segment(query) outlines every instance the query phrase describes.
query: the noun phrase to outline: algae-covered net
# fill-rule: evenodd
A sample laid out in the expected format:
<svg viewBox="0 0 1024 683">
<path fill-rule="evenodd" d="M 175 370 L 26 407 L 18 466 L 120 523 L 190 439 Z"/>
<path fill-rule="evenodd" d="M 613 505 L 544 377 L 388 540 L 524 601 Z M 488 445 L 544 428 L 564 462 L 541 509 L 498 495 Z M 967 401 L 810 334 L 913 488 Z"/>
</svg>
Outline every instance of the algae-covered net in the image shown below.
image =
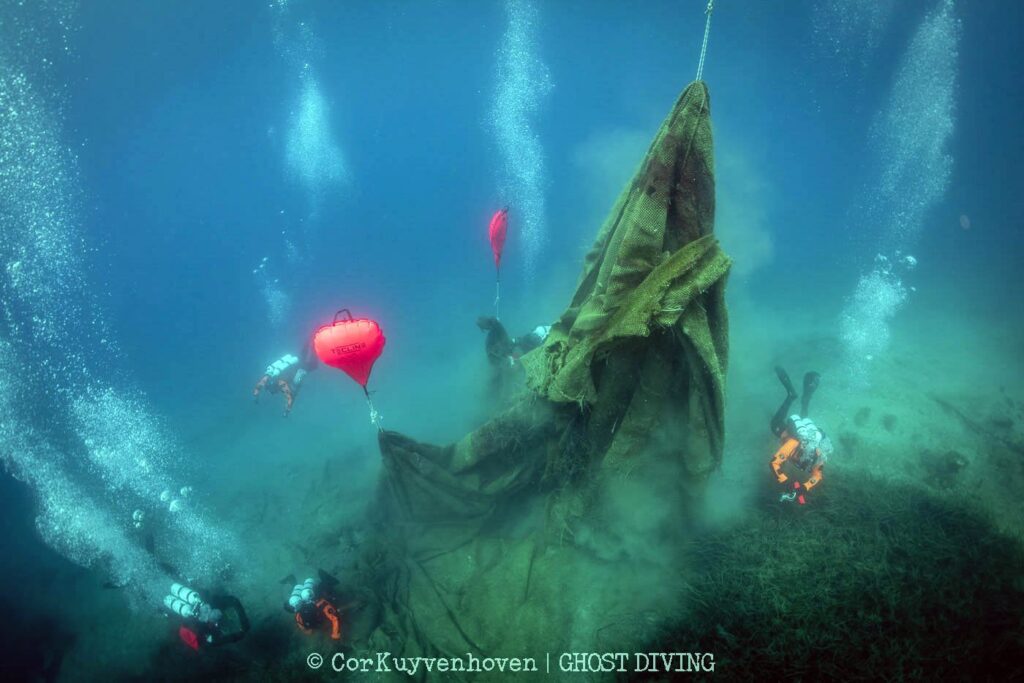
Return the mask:
<svg viewBox="0 0 1024 683">
<path fill-rule="evenodd" d="M 708 90 L 700 80 L 687 87 L 660 128 L 642 164 L 617 201 L 586 259 L 575 295 L 543 345 L 523 358 L 527 385 L 511 407 L 453 445 L 430 446 L 390 431 L 379 436 L 384 468 L 373 513 L 377 534 L 359 564 L 365 607 L 354 616 L 357 648 L 403 656 L 541 656 L 547 651 L 615 644 L 616 649 L 648 638 L 673 614 L 679 593 L 676 550 L 685 538 L 690 505 L 722 456 L 727 327 L 723 288 L 730 263 L 714 239 L 714 171 Z"/>
</svg>

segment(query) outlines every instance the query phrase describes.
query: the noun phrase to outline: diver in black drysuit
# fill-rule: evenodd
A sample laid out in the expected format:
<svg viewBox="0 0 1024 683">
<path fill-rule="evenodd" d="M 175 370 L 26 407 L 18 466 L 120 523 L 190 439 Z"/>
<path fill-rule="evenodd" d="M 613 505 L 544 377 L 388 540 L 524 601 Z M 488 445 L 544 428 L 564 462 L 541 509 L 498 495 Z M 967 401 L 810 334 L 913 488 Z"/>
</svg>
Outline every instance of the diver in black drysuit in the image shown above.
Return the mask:
<svg viewBox="0 0 1024 683">
<path fill-rule="evenodd" d="M 541 345 L 545 338 L 548 328 L 541 327 L 525 335 L 512 339 L 500 321 L 493 317 L 482 316 L 477 319 L 477 326 L 486 333 L 485 348 L 489 364 L 491 368 L 490 388 L 492 396 L 503 396 L 512 385 L 509 380 L 510 370 L 521 356 Z"/>
<path fill-rule="evenodd" d="M 536 330 L 516 338 L 511 338 L 500 321 L 493 317 L 482 316 L 477 319 L 477 326 L 483 331 L 487 332 L 485 347 L 488 359 L 492 366 L 507 366 L 525 354 L 541 345 L 545 339 Z"/>
<path fill-rule="evenodd" d="M 168 614 L 181 618 L 178 633 L 180 639 L 188 646 L 197 651 L 208 646 L 219 646 L 239 642 L 250 631 L 250 623 L 241 602 L 237 597 L 225 594 L 215 595 L 207 599 L 199 598 L 197 602 L 189 602 L 180 598 L 183 593 L 189 593 L 198 598 L 198 593 L 187 587 L 176 583 L 171 586 L 171 594 L 164 600 L 164 606 Z M 229 612 L 233 614 L 238 627 L 230 630 L 225 628 L 225 618 Z"/>
</svg>

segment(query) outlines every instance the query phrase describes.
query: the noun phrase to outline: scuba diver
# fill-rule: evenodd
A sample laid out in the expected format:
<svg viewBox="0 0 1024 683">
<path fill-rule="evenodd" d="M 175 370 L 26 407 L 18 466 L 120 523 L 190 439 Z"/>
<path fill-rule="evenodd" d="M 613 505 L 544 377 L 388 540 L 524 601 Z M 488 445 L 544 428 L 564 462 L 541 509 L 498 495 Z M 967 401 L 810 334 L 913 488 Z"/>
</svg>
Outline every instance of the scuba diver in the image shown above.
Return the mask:
<svg viewBox="0 0 1024 683">
<path fill-rule="evenodd" d="M 491 370 L 490 385 L 490 396 L 508 399 L 517 383 L 512 380 L 510 371 L 521 356 L 542 344 L 550 330 L 550 326 L 539 326 L 532 332 L 517 338 L 511 338 L 500 321 L 493 317 L 482 316 L 477 319 L 477 326 L 486 333 L 485 348 Z"/>
<path fill-rule="evenodd" d="M 337 583 L 336 579 L 322 570 L 318 570 L 319 579 L 307 578 L 303 583 L 294 585 L 290 596 L 284 606 L 285 610 L 294 614 L 297 627 L 304 633 L 309 634 L 322 629 L 330 633 L 331 640 L 341 640 L 340 615 L 334 604 L 336 599 L 332 593 Z M 286 584 L 295 582 L 295 575 L 290 575 L 281 581 Z"/>
<path fill-rule="evenodd" d="M 293 406 L 294 402 L 305 376 L 318 367 L 319 363 L 311 338 L 305 344 L 301 352 L 301 359 L 292 354 L 286 354 L 266 368 L 265 372 L 253 389 L 253 396 L 258 401 L 260 393 L 264 388 L 274 394 L 283 392 L 285 399 L 284 417 L 288 416 Z"/>
<path fill-rule="evenodd" d="M 488 358 L 492 366 L 499 366 L 512 365 L 521 357 L 542 344 L 550 331 L 551 326 L 539 326 L 529 333 L 518 338 L 511 338 L 500 321 L 493 317 L 482 316 L 477 319 L 477 326 L 487 334 L 485 341 L 485 347 Z"/>
<path fill-rule="evenodd" d="M 512 349 L 512 341 L 504 327 L 495 317 L 480 316 L 477 320 L 477 326 L 486 333 L 485 348 L 488 360 L 492 368 L 502 367 L 510 364 Z"/>
<path fill-rule="evenodd" d="M 800 414 L 789 414 L 791 407 L 798 395 L 786 371 L 776 366 L 775 371 L 787 394 L 781 405 L 772 418 L 770 425 L 772 433 L 780 439 L 780 444 L 771 461 L 771 468 L 778 482 L 783 485 L 794 476 L 791 492 L 780 494 L 780 502 L 791 502 L 795 499 L 801 505 L 807 503 L 804 494 L 822 482 L 822 470 L 833 450 L 831 439 L 807 416 L 810 401 L 820 382 L 820 375 L 816 372 L 809 372 L 804 375 Z M 786 467 L 788 474 L 782 470 L 787 463 L 795 467 Z"/>
<path fill-rule="evenodd" d="M 248 633 L 250 626 L 247 616 L 238 598 L 228 595 L 215 596 L 205 601 L 197 592 L 179 583 L 173 583 L 170 588 L 170 593 L 163 599 L 163 605 L 170 615 L 180 617 L 182 621 L 178 629 L 179 637 L 185 645 L 196 651 L 207 646 L 218 646 L 239 641 Z M 227 616 L 229 611 L 234 613 L 233 619 Z M 229 621 L 237 622 L 229 627 Z"/>
</svg>

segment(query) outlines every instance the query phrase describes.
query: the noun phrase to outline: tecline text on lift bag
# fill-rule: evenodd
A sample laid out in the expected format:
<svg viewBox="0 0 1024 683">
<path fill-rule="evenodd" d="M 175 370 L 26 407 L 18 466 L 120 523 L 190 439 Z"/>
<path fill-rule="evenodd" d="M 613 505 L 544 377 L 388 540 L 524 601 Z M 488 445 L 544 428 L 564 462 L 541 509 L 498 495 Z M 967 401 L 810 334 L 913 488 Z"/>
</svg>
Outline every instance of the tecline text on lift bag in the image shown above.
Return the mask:
<svg viewBox="0 0 1024 683">
<path fill-rule="evenodd" d="M 344 371 L 365 389 L 374 364 L 382 352 L 386 341 L 384 335 L 377 322 L 367 319 L 354 319 L 348 309 L 342 309 L 335 314 L 333 323 L 319 327 L 314 335 L 314 350 L 321 361 L 330 366 Z M 338 320 L 340 314 L 346 314 L 346 318 Z"/>
</svg>

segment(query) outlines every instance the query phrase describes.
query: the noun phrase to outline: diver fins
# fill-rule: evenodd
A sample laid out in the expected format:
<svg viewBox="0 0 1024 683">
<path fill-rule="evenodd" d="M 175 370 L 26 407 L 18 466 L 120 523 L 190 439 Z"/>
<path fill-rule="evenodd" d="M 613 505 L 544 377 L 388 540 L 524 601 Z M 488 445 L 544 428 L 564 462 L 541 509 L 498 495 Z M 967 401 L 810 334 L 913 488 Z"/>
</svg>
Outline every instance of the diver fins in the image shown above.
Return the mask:
<svg viewBox="0 0 1024 683">
<path fill-rule="evenodd" d="M 776 374 L 780 381 L 783 385 L 787 392 L 788 397 L 794 399 L 797 397 L 797 393 L 785 369 L 780 366 L 776 366 L 775 369 Z"/>
<path fill-rule="evenodd" d="M 180 574 L 176 568 L 170 564 L 166 562 L 157 562 L 157 566 L 166 573 L 171 576 L 179 576 Z"/>
<path fill-rule="evenodd" d="M 158 567 L 167 574 L 173 576 L 179 576 L 180 574 L 176 568 L 168 562 L 159 560 L 156 553 L 155 546 L 155 540 L 151 531 L 145 534 L 143 545 L 145 550 L 154 558 Z"/>
<path fill-rule="evenodd" d="M 803 382 L 803 393 L 801 403 L 801 417 L 807 417 L 810 400 L 820 384 L 820 374 L 811 370 L 805 374 Z"/>
<path fill-rule="evenodd" d="M 294 585 L 298 582 L 294 574 L 289 574 L 281 579 L 278 583 L 285 585 Z"/>
<path fill-rule="evenodd" d="M 322 569 L 318 569 L 318 575 L 322 585 L 326 587 L 331 587 L 335 586 L 340 582 L 337 578 L 328 573 Z"/>
</svg>

